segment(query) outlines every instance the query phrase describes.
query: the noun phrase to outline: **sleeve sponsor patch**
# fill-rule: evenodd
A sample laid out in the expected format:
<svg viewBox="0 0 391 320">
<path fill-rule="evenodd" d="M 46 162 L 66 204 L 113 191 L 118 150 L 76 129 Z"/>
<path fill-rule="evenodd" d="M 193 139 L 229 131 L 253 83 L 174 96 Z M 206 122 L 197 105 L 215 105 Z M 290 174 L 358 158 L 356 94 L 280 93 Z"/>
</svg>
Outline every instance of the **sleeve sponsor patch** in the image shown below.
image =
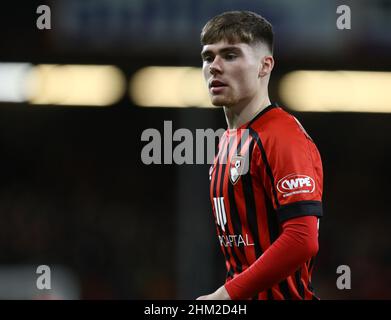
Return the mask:
<svg viewBox="0 0 391 320">
<path fill-rule="evenodd" d="M 315 183 L 314 179 L 309 176 L 300 174 L 293 173 L 286 176 L 279 180 L 277 184 L 277 190 L 281 193 L 283 197 L 287 197 L 291 195 L 302 193 L 312 193 L 315 189 Z"/>
</svg>

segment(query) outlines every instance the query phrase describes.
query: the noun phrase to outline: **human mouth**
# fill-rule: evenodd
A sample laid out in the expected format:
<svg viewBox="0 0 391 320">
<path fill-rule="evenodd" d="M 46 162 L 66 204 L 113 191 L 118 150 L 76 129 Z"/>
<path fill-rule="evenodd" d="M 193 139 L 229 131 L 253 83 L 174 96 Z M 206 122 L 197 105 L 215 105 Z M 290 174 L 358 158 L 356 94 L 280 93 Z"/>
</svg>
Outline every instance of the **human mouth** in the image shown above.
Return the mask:
<svg viewBox="0 0 391 320">
<path fill-rule="evenodd" d="M 211 90 L 212 94 L 217 94 L 223 91 L 226 86 L 227 88 L 227 85 L 223 82 L 219 80 L 211 80 L 209 84 L 210 92 Z"/>
</svg>

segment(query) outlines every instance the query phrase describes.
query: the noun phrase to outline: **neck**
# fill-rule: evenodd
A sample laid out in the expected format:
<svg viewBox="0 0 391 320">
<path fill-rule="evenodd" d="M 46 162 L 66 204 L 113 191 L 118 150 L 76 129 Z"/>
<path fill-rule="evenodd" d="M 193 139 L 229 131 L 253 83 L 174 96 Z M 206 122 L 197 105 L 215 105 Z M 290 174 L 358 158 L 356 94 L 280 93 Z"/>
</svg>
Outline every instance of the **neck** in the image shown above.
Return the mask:
<svg viewBox="0 0 391 320">
<path fill-rule="evenodd" d="M 264 109 L 271 104 L 270 100 L 267 94 L 262 97 L 254 96 L 252 100 L 246 102 L 240 103 L 234 106 L 224 107 L 224 110 L 228 127 L 230 129 L 236 129 L 253 119 L 256 115 Z"/>
</svg>

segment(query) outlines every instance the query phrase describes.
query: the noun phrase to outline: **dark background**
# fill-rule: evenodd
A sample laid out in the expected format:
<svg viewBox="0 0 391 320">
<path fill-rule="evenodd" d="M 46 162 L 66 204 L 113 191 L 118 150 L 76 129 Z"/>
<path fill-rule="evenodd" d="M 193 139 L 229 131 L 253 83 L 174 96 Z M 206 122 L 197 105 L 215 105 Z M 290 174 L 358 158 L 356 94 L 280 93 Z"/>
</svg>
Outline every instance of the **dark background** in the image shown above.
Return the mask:
<svg viewBox="0 0 391 320">
<path fill-rule="evenodd" d="M 145 143 L 139 139 L 144 129 L 155 128 L 163 132 L 163 120 L 172 120 L 174 129 L 221 128 L 227 126 L 221 109 L 138 108 L 127 95 L 116 104 L 108 108 L 49 106 L 33 106 L 26 103 L 0 103 L 0 264 L 13 270 L 31 265 L 31 277 L 36 279 L 35 268 L 42 264 L 65 267 L 75 279 L 77 294 L 69 298 L 94 299 L 191 299 L 215 289 L 224 282 L 225 266 L 219 248 L 209 201 L 208 165 L 144 165 L 139 156 Z M 0 62 L 62 63 L 67 64 L 112 64 L 118 66 L 128 78 L 141 67 L 152 65 L 200 66 L 199 30 L 212 15 L 228 9 L 250 9 L 264 15 L 273 23 L 276 34 L 276 67 L 270 83 L 271 99 L 279 103 L 278 80 L 290 70 L 305 69 L 390 71 L 391 42 L 388 34 L 391 18 L 391 1 L 345 1 L 352 8 L 352 30 L 336 30 L 336 7 L 343 2 L 298 1 L 289 5 L 283 1 L 261 1 L 257 5 L 247 1 L 216 1 L 212 6 L 203 1 L 58 1 L 47 2 L 52 10 L 52 29 L 40 31 L 35 26 L 37 3 L 25 1 L 4 4 L 0 19 Z M 388 203 L 390 179 L 391 115 L 386 113 L 302 113 L 291 111 L 302 123 L 317 144 L 323 160 L 324 172 L 324 216 L 320 224 L 320 248 L 313 277 L 314 289 L 322 299 L 389 299 L 391 295 L 390 211 Z M 349 265 L 352 273 L 352 290 L 338 290 L 336 269 L 340 265 Z M 111 10 L 118 6 L 120 26 L 110 28 Z M 184 20 L 182 32 L 170 24 L 177 16 Z M 153 25 L 157 20 L 164 24 L 160 29 Z M 316 30 L 321 31 L 323 36 L 316 37 Z"/>
</svg>

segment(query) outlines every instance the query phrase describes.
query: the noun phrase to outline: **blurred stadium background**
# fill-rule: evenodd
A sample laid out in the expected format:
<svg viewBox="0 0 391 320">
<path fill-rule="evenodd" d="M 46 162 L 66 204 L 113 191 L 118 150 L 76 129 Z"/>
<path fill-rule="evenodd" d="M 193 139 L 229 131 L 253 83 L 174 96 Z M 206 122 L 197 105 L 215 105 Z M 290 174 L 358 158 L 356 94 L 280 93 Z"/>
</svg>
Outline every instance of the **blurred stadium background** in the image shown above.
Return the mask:
<svg viewBox="0 0 391 320">
<path fill-rule="evenodd" d="M 208 165 L 146 165 L 141 162 L 141 132 L 150 127 L 163 132 L 163 120 L 173 120 L 173 129 L 225 128 L 225 120 L 221 110 L 209 108 L 201 81 L 199 31 L 209 18 L 225 10 L 244 9 L 262 14 L 274 24 L 276 39 L 276 65 L 270 86 L 271 99 L 282 104 L 299 118 L 320 149 L 324 167 L 324 217 L 321 222 L 320 245 L 313 282 L 316 291 L 322 299 L 391 299 L 390 209 L 389 204 L 391 149 L 391 39 L 390 34 L 391 0 L 359 1 L 207 0 L 54 0 L 50 1 L 13 1 L 2 4 L 0 26 L 0 298 L 118 299 L 192 299 L 221 286 L 225 275 L 223 257 L 219 250 L 208 196 Z M 43 264 L 52 267 L 52 291 L 40 291 L 35 289 L 36 267 Z M 349 265 L 352 272 L 352 289 L 340 291 L 336 286 L 338 265 Z M 342 4 L 349 5 L 352 16 L 351 30 L 338 30 L 336 8 Z M 37 5 L 48 4 L 51 10 L 51 30 L 37 30 Z M 147 67 L 171 67 L 165 69 Z"/>
</svg>

